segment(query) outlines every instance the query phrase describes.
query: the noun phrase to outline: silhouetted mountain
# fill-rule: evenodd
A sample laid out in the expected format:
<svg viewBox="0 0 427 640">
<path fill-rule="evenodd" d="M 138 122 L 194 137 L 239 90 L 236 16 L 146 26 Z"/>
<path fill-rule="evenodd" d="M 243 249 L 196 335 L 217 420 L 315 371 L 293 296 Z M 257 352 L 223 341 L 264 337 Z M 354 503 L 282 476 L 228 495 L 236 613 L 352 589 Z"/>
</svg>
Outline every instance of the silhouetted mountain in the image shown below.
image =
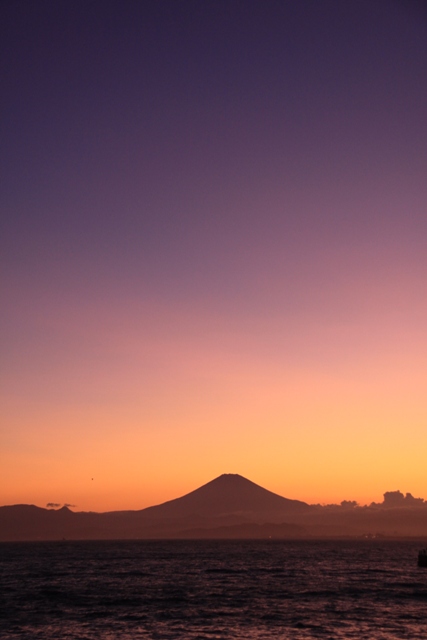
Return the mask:
<svg viewBox="0 0 427 640">
<path fill-rule="evenodd" d="M 238 474 L 223 474 L 199 488 L 179 498 L 145 509 L 144 513 L 149 517 L 162 518 L 183 518 L 193 516 L 224 519 L 237 517 L 246 519 L 250 521 L 263 522 L 270 516 L 275 520 L 281 517 L 310 510 L 310 505 L 300 501 L 287 499 L 267 490 Z"/>
<path fill-rule="evenodd" d="M 74 512 L 65 506 L 59 509 L 45 509 L 30 505 L 17 505 L 0 507 L 0 541 L 17 540 L 188 538 L 280 538 L 354 536 L 369 536 L 377 534 L 389 536 L 427 536 L 427 504 L 424 500 L 394 492 L 386 492 L 384 502 L 366 507 L 358 507 L 355 502 L 345 501 L 341 505 L 313 506 L 300 501 L 287 499 L 269 491 L 237 474 L 224 474 L 199 488 L 179 498 L 138 511 L 120 511 L 104 513 Z"/>
<path fill-rule="evenodd" d="M 164 538 L 188 536 L 193 537 L 195 531 L 202 532 L 199 537 L 206 537 L 209 530 L 213 537 L 224 537 L 224 530 L 220 531 L 220 527 L 229 527 L 229 537 L 236 537 L 240 530 L 232 528 L 244 524 L 263 525 L 267 522 L 273 524 L 288 522 L 296 514 L 301 514 L 311 510 L 310 506 L 300 501 L 287 499 L 267 490 L 237 474 L 224 474 L 199 488 L 179 498 L 138 511 L 122 511 L 103 513 L 72 512 L 67 506 L 57 510 L 25 505 L 18 505 L 0 508 L 0 540 L 115 538 Z M 263 532 L 241 528 L 240 536 L 258 537 Z M 300 528 L 293 526 L 294 535 L 300 534 Z M 283 525 L 282 532 L 288 525 Z M 265 537 L 271 535 L 264 532 Z M 287 537 L 290 530 L 286 530 Z"/>
</svg>

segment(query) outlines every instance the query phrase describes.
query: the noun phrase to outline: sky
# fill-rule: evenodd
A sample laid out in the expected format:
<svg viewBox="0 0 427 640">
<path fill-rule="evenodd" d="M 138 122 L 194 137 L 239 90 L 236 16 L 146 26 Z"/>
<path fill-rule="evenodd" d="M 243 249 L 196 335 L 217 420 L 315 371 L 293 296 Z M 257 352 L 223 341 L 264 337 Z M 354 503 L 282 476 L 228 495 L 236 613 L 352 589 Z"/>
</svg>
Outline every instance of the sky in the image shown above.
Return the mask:
<svg viewBox="0 0 427 640">
<path fill-rule="evenodd" d="M 0 504 L 72 503 L 79 510 L 139 509 L 183 495 L 223 473 L 238 473 L 285 497 L 316 503 L 381 501 L 384 491 L 398 490 L 427 498 L 426 448 L 427 437 L 427 9 L 422 0 L 146 0 L 3 0 L 0 9 L 1 48 L 0 243 L 1 257 Z"/>
</svg>

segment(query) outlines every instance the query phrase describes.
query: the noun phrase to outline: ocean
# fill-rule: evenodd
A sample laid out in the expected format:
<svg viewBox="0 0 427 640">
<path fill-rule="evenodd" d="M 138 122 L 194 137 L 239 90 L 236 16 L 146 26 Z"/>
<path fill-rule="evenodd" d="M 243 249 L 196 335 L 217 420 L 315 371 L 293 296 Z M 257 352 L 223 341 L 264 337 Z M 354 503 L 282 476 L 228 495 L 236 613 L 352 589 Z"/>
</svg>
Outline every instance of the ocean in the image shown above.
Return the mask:
<svg viewBox="0 0 427 640">
<path fill-rule="evenodd" d="M 417 568 L 418 543 L 370 540 L 350 541 L 129 541 L 0 543 L 0 636 L 2 640 L 20 639 L 67 640 L 199 639 L 288 639 L 297 640 L 324 639 L 427 640 L 427 569 Z"/>
</svg>

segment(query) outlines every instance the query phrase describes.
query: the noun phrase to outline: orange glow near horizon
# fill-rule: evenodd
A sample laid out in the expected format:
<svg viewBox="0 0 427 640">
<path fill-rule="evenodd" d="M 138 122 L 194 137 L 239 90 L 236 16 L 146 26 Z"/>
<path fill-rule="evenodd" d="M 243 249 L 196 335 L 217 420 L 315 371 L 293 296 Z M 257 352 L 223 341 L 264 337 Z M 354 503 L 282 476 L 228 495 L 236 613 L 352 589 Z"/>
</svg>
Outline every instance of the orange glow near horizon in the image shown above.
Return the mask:
<svg viewBox="0 0 427 640">
<path fill-rule="evenodd" d="M 75 2 L 1 2 L 2 50 L 7 66 L 2 97 L 2 188 L 0 192 L 1 315 L 0 320 L 0 504 L 71 504 L 76 509 L 98 511 L 140 509 L 182 496 L 224 473 L 236 473 L 284 497 L 314 503 L 381 502 L 384 492 L 397 490 L 427 499 L 426 455 L 427 445 L 427 215 L 426 22 L 420 2 L 261 2 L 177 2 L 133 2 Z"/>
<path fill-rule="evenodd" d="M 403 348 L 385 334 L 370 343 L 368 325 L 353 331 L 353 344 L 347 341 L 349 327 L 334 325 L 298 328 L 288 323 L 285 338 L 275 318 L 259 318 L 252 327 L 238 330 L 238 317 L 234 322 L 211 313 L 188 316 L 176 309 L 150 313 L 134 307 L 129 319 L 110 313 L 101 331 L 83 319 L 92 315 L 85 309 L 75 325 L 50 315 L 52 331 L 60 330 L 70 346 L 66 359 L 55 366 L 54 377 L 43 366 L 43 358 L 49 359 L 50 353 L 36 354 L 41 364 L 35 376 L 36 364 L 21 381 L 21 398 L 11 392 L 3 401 L 3 415 L 8 425 L 3 434 L 0 492 L 0 504 L 33 503 L 44 507 L 48 502 L 75 505 L 77 510 L 101 511 L 142 508 L 181 496 L 223 473 L 238 473 L 280 495 L 313 503 L 327 503 L 353 499 L 363 504 L 382 500 L 383 492 L 398 489 L 425 498 L 424 449 L 426 417 L 425 392 L 426 350 L 416 331 Z M 84 375 L 76 345 L 80 343 L 94 345 L 85 358 Z M 159 332 L 159 316 L 168 316 L 168 326 Z M 367 342 L 366 350 L 359 350 L 358 340 Z M 404 437 L 409 424 L 411 436 Z"/>
</svg>

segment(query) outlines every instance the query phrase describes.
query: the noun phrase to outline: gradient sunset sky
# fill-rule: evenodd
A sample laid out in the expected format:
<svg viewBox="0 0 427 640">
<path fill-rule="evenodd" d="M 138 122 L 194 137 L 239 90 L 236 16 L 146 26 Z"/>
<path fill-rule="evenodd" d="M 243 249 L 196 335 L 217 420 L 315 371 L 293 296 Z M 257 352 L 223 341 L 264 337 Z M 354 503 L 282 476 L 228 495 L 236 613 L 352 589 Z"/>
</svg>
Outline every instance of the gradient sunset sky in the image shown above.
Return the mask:
<svg viewBox="0 0 427 640">
<path fill-rule="evenodd" d="M 51 0 L 2 0 L 0 11 L 2 81 L 1 120 L 1 365 L 0 504 L 66 502 L 81 510 L 137 509 L 177 497 L 226 472 L 240 474 L 286 497 L 312 502 L 381 501 L 383 492 L 397 489 L 427 498 L 427 6 L 418 0 Z"/>
</svg>

